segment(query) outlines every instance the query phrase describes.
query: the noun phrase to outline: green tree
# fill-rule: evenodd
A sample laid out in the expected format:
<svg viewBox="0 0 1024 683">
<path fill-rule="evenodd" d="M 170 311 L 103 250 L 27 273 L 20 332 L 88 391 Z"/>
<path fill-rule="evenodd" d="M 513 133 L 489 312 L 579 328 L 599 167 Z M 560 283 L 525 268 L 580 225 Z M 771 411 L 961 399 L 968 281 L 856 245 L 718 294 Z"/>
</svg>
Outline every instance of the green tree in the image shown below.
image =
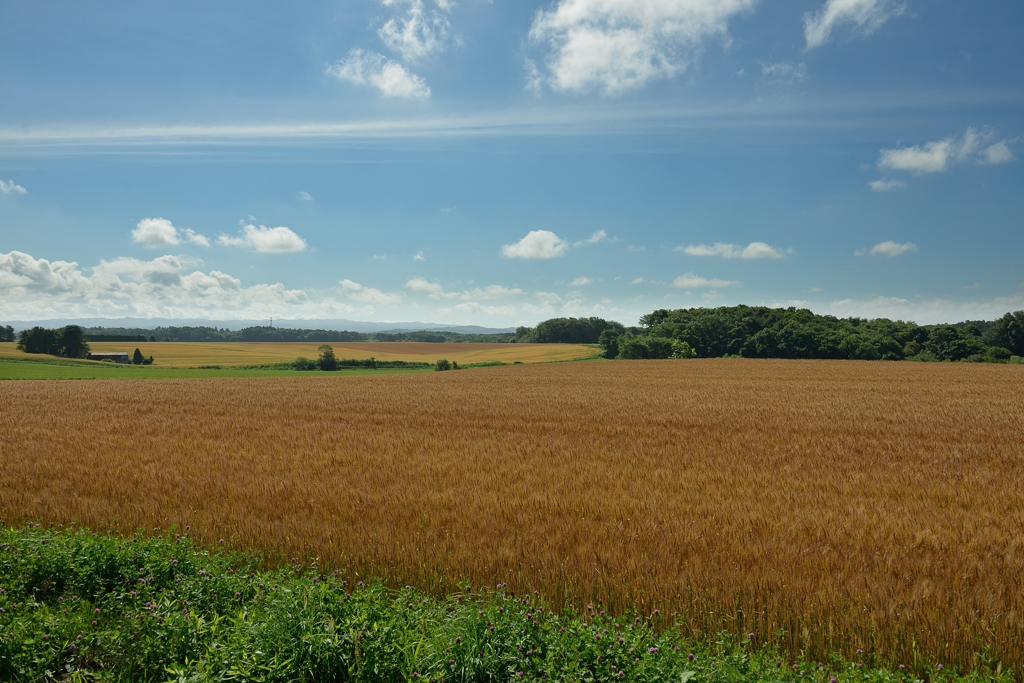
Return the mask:
<svg viewBox="0 0 1024 683">
<path fill-rule="evenodd" d="M 32 354 L 50 354 L 55 353 L 57 346 L 57 336 L 55 331 L 38 326 L 36 326 L 30 329 L 21 331 L 17 347 L 21 351 Z"/>
<path fill-rule="evenodd" d="M 319 356 L 317 362 L 319 369 L 325 371 L 333 371 L 337 370 L 337 359 L 331 346 L 327 344 L 323 344 L 318 347 Z"/>
<path fill-rule="evenodd" d="M 452 363 L 446 359 L 441 359 L 436 362 L 435 371 L 448 371 L 452 369 Z"/>
<path fill-rule="evenodd" d="M 1024 356 L 1024 310 L 1011 313 L 1007 313 L 995 322 L 985 335 L 985 341 L 991 346 L 1001 347 L 1007 349 L 1017 356 Z"/>
<path fill-rule="evenodd" d="M 11 342 L 15 341 L 15 336 L 14 329 L 11 325 L 7 325 L 0 328 L 0 342 Z"/>
<path fill-rule="evenodd" d="M 144 362 L 144 357 L 139 348 L 136 348 L 133 355 L 132 363 L 136 365 L 140 365 Z"/>
<path fill-rule="evenodd" d="M 57 355 L 68 358 L 86 358 L 91 348 L 85 338 L 84 330 L 80 327 L 76 325 L 69 325 L 56 331 L 56 348 L 54 352 Z"/>
</svg>

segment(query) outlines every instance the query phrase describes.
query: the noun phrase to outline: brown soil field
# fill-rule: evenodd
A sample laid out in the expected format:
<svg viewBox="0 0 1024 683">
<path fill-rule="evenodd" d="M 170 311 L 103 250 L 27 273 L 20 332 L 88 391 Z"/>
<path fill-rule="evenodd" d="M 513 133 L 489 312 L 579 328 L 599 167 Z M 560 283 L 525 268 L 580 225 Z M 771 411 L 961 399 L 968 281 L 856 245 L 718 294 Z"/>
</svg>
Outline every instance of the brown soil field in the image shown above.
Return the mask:
<svg viewBox="0 0 1024 683">
<path fill-rule="evenodd" d="M 190 526 L 201 541 L 262 550 L 275 562 L 296 554 L 362 577 L 375 576 L 443 592 L 468 579 L 476 586 L 507 582 L 516 590 L 539 590 L 551 600 L 678 615 L 689 633 L 747 632 L 806 657 L 863 649 L 879 663 L 956 663 L 969 667 L 979 651 L 1020 671 L 1024 659 L 1024 368 L 1014 366 L 808 361 L 695 360 L 610 362 L 489 368 L 460 372 L 354 377 L 345 382 L 299 378 L 87 382 L 27 381 L 0 384 L 0 517 L 8 523 L 29 519 L 131 530 Z"/>
<path fill-rule="evenodd" d="M 430 343 L 409 342 L 330 342 L 337 358 L 396 360 L 434 363 L 439 359 L 446 359 L 465 364 L 491 361 L 533 363 L 572 360 L 597 356 L 600 349 L 583 345 L 565 344 Z M 137 342 L 132 343 L 112 342 L 90 342 L 90 348 L 96 352 L 133 352 L 137 346 L 145 357 L 153 355 L 159 367 L 195 367 L 204 365 L 243 366 L 290 362 L 301 356 L 316 359 L 320 343 L 276 342 Z M 16 343 L 0 343 L 0 357 L 26 358 L 26 354 L 16 349 Z"/>
</svg>

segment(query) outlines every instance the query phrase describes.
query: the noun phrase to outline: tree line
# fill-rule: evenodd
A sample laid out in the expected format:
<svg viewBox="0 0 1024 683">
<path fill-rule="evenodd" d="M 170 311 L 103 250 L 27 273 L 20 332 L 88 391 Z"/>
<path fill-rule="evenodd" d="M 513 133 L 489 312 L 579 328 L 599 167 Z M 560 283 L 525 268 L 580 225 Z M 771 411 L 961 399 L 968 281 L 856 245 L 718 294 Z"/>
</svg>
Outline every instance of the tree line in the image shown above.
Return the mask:
<svg viewBox="0 0 1024 683">
<path fill-rule="evenodd" d="M 991 321 L 966 321 L 954 324 L 928 325 L 885 319 L 843 318 L 815 314 L 807 309 L 740 306 L 717 308 L 659 309 L 641 317 L 639 326 L 629 327 L 599 318 L 558 318 L 545 321 L 533 328 L 521 327 L 516 332 L 516 342 L 601 344 L 604 357 L 629 359 L 652 358 L 720 357 L 1001 362 L 1024 362 L 1024 311 L 1013 312 Z"/>
</svg>

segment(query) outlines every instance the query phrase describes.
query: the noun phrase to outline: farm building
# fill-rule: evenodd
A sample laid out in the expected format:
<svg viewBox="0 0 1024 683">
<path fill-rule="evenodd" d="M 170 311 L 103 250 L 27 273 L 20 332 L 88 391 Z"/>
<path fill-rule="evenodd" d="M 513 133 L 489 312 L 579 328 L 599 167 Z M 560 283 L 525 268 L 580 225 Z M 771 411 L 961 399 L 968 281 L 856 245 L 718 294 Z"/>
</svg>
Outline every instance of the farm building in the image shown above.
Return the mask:
<svg viewBox="0 0 1024 683">
<path fill-rule="evenodd" d="M 123 364 L 130 364 L 129 354 L 126 352 L 114 352 L 110 353 L 89 353 L 86 359 L 98 361 L 110 360 L 116 363 Z"/>
</svg>

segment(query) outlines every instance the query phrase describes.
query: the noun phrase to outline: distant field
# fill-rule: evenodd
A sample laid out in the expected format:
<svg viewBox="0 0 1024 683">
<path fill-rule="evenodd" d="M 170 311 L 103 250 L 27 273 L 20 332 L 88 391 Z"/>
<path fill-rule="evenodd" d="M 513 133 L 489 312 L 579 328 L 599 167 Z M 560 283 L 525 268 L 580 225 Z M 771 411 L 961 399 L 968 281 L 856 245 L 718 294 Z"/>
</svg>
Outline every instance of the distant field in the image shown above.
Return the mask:
<svg viewBox="0 0 1024 683">
<path fill-rule="evenodd" d="M 690 634 L 750 633 L 803 659 L 839 652 L 871 662 L 974 666 L 978 652 L 1020 672 L 1024 656 L 1024 370 L 1017 366 L 825 361 L 692 360 L 571 363 L 357 377 L 338 382 L 323 374 L 262 379 L 6 383 L 0 430 L 0 519 L 116 525 L 123 530 L 190 525 L 195 536 L 216 547 L 218 539 L 277 558 L 319 558 L 320 565 L 444 593 L 465 579 L 480 587 L 507 581 L 516 592 L 539 590 L 553 600 L 681 615 Z"/>
<path fill-rule="evenodd" d="M 344 377 L 368 374 L 391 374 L 423 371 L 408 369 L 376 369 L 356 368 L 340 370 L 334 373 L 306 372 L 273 369 L 224 367 L 220 369 L 150 366 L 121 365 L 93 362 L 52 362 L 4 358 L 0 358 L 0 380 L 69 379 L 165 379 L 316 376 Z"/>
<path fill-rule="evenodd" d="M 414 361 L 432 363 L 439 359 L 446 359 L 464 364 L 491 361 L 533 363 L 571 360 L 596 356 L 599 350 L 590 346 L 561 344 L 486 344 L 395 342 L 354 342 L 350 343 L 331 343 L 338 358 L 343 358 Z M 151 355 L 156 359 L 153 368 L 188 368 L 206 365 L 235 366 L 261 365 L 293 361 L 297 357 L 317 358 L 318 343 L 245 342 L 241 343 L 219 342 L 94 342 L 89 345 L 97 352 L 112 352 L 125 351 L 131 354 L 137 346 L 146 358 Z M 0 343 L 0 358 L 23 358 L 30 357 L 16 349 L 14 343 Z"/>
</svg>

